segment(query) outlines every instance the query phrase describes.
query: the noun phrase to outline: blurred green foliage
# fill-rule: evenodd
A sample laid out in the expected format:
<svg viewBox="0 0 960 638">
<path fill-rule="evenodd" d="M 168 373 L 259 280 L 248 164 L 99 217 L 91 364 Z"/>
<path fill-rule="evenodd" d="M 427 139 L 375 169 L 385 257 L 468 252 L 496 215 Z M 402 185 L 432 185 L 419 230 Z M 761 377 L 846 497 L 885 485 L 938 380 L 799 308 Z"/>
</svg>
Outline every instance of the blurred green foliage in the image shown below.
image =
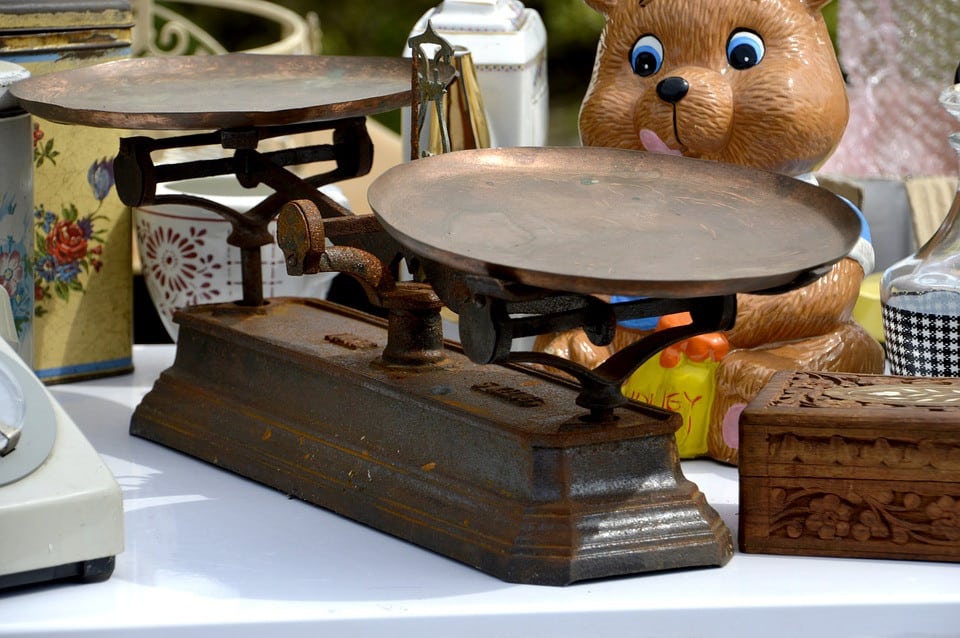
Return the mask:
<svg viewBox="0 0 960 638">
<path fill-rule="evenodd" d="M 599 34 L 603 25 L 603 18 L 592 10 L 581 0 L 527 0 L 524 5 L 540 13 L 548 33 L 548 72 L 551 101 L 551 142 L 559 144 L 568 144 L 577 142 L 576 116 L 591 73 Z M 419 18 L 440 0 L 410 0 L 403 2 L 392 0 L 368 0 L 343 3 L 313 0 L 274 0 L 301 15 L 311 11 L 319 16 L 323 36 L 322 41 L 324 54 L 369 55 L 396 55 L 402 51 L 410 30 Z M 398 125 L 395 119 L 388 116 L 385 120 L 394 128 Z"/>
<path fill-rule="evenodd" d="M 581 0 L 528 0 L 523 3 L 541 14 L 548 34 L 548 67 L 551 101 L 551 142 L 561 144 L 576 143 L 576 114 L 590 77 L 599 34 L 603 25 L 603 18 L 594 12 Z M 313 12 L 319 17 L 322 34 L 322 53 L 330 55 L 400 55 L 412 27 L 423 14 L 441 0 L 355 0 L 351 2 L 335 2 L 331 0 L 270 0 L 301 15 Z M 230 50 L 237 51 L 264 45 L 279 38 L 279 29 L 272 31 L 260 21 L 235 12 L 226 12 L 198 6 L 190 7 L 177 3 L 175 9 L 206 29 Z M 399 115 L 391 114 L 380 118 L 395 130 L 399 128 Z"/>
<path fill-rule="evenodd" d="M 326 54 L 389 55 L 401 51 L 410 28 L 425 11 L 438 4 L 439 0 L 409 0 L 403 3 L 392 0 L 366 0 L 362 2 L 340 3 L 319 0 L 273 0 L 303 15 L 311 11 L 320 16 L 324 50 Z M 550 75 L 551 97 L 564 103 L 581 100 L 591 73 L 597 44 L 603 25 L 603 17 L 587 6 L 583 0 L 527 0 L 523 3 L 541 15 L 548 33 L 548 67 Z M 837 2 L 832 2 L 823 11 L 833 34 L 836 21 Z"/>
<path fill-rule="evenodd" d="M 551 143 L 561 144 L 575 143 L 577 139 L 576 120 L 580 102 L 589 82 L 603 18 L 587 6 L 583 0 L 524 0 L 526 6 L 539 12 L 547 29 L 548 39 L 548 66 L 551 106 Z M 400 55 L 410 30 L 423 13 L 441 0 L 356 0 L 345 2 L 329 0 L 271 0 L 301 15 L 313 12 L 320 18 L 323 53 L 330 55 Z M 208 30 L 230 50 L 244 50 L 276 40 L 279 34 L 265 31 L 262 22 L 250 20 L 239 14 L 197 7 L 184 14 Z M 833 34 L 838 0 L 826 6 L 824 13 Z M 383 120 L 396 130 L 399 126 L 398 115 L 388 115 Z M 185 6 L 177 4 L 178 12 Z"/>
</svg>

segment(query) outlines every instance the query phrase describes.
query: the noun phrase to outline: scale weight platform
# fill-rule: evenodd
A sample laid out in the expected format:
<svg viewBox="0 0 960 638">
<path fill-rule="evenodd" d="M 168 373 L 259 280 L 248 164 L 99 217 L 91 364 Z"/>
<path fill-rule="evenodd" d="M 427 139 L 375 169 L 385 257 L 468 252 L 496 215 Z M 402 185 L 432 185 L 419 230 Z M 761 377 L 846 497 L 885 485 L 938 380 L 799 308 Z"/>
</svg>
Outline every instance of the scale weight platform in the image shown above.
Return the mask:
<svg viewBox="0 0 960 638">
<path fill-rule="evenodd" d="M 383 321 L 328 302 L 297 299 L 273 299 L 255 311 L 228 304 L 188 308 L 176 314 L 180 329 L 176 359 L 134 413 L 130 433 L 176 449 L 490 573 L 506 581 L 558 585 L 591 578 L 693 566 L 721 566 L 733 555 L 731 533 L 694 484 L 683 477 L 673 437 L 680 420 L 675 414 L 640 406 L 622 410 L 615 424 L 584 424 L 573 402 L 578 390 L 560 379 L 515 367 L 477 365 L 449 346 L 443 362 L 422 371 L 386 366 L 379 360 L 388 335 Z"/>
</svg>

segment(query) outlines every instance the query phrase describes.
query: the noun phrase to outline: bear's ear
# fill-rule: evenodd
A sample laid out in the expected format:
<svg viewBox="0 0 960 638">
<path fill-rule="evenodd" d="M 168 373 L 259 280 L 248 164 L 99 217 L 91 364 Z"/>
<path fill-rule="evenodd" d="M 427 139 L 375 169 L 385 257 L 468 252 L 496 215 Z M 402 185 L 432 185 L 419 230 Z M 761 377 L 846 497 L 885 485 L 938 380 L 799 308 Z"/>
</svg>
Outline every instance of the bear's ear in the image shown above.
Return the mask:
<svg viewBox="0 0 960 638">
<path fill-rule="evenodd" d="M 802 0 L 802 3 L 807 6 L 811 13 L 816 13 L 822 10 L 825 6 L 829 4 L 832 0 Z"/>
<path fill-rule="evenodd" d="M 584 0 L 587 5 L 596 11 L 606 16 L 618 4 L 618 0 Z"/>
</svg>

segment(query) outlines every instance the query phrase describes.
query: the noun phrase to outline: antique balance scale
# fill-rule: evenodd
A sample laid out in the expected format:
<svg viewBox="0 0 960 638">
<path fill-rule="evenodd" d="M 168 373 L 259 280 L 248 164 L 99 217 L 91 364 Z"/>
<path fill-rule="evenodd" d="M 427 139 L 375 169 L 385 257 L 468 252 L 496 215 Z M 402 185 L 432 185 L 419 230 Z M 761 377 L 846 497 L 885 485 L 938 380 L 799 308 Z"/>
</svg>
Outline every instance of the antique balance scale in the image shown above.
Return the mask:
<svg viewBox="0 0 960 638">
<path fill-rule="evenodd" d="M 677 568 L 724 565 L 734 552 L 730 531 L 681 470 L 674 438 L 680 416 L 624 399 L 619 386 L 642 362 L 672 342 L 733 325 L 737 292 L 780 291 L 807 283 L 847 253 L 859 234 L 858 220 L 835 196 L 790 178 L 696 160 L 600 148 L 517 148 L 446 153 L 396 166 L 377 179 L 368 193 L 375 216 L 354 216 L 315 189 L 368 172 L 373 150 L 363 116 L 412 105 L 414 116 L 450 81 L 449 63 L 440 52 L 433 60 L 344 57 L 228 56 L 130 60 L 37 77 L 13 88 L 25 108 L 50 120 L 123 129 L 201 131 L 172 137 L 123 139 L 114 165 L 118 192 L 127 205 L 186 202 L 183 196 L 155 196 L 157 182 L 231 173 L 246 187 L 264 183 L 276 192 L 245 215 L 190 197 L 230 220 L 243 258 L 243 300 L 179 310 L 179 337 L 175 364 L 162 374 L 133 415 L 130 433 L 161 443 L 511 581 L 545 584 Z M 324 300 L 262 297 L 259 247 L 271 241 L 265 225 L 278 213 L 278 240 L 292 275 L 331 271 L 351 274 L 388 317 L 385 321 Z M 652 334 L 591 371 L 547 354 L 513 350 L 517 338 L 582 326 L 596 343 L 609 342 L 618 320 L 689 310 L 692 324 Z M 332 128 L 334 144 L 272 152 L 256 150 L 263 138 Z M 155 166 L 151 152 L 207 144 L 235 150 L 232 157 Z M 440 311 L 445 305 L 458 314 L 461 345 L 443 342 Z M 336 168 L 315 177 L 299 178 L 286 166 L 331 161 Z M 402 282 L 394 274 L 401 255 L 420 277 Z M 616 293 L 640 299 L 613 305 L 596 296 Z"/>
</svg>

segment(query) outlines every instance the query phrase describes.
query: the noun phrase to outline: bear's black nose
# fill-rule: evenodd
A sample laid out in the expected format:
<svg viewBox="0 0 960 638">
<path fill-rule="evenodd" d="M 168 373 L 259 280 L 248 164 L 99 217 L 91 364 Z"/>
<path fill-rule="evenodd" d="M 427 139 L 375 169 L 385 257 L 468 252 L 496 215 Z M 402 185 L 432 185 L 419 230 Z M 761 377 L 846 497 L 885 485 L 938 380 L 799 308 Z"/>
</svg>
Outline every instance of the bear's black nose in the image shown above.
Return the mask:
<svg viewBox="0 0 960 638">
<path fill-rule="evenodd" d="M 689 89 L 689 83 L 682 77 L 673 76 L 663 79 L 657 86 L 657 95 L 663 100 L 668 103 L 675 104 L 685 97 Z"/>
</svg>

